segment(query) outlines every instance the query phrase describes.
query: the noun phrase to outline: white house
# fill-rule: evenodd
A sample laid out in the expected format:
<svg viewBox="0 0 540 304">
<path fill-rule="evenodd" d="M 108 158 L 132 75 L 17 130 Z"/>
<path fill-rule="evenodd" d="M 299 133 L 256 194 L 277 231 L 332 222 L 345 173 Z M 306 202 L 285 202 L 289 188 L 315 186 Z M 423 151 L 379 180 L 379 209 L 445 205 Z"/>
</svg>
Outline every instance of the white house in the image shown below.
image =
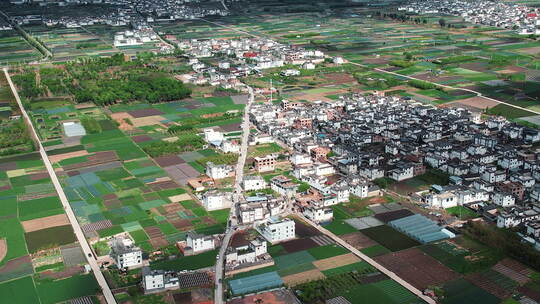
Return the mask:
<svg viewBox="0 0 540 304">
<path fill-rule="evenodd" d="M 297 166 L 299 165 L 312 164 L 312 160 L 310 156 L 306 154 L 296 153 L 295 153 L 290 156 L 290 160 L 292 164 Z"/>
<path fill-rule="evenodd" d="M 351 186 L 349 190 L 351 194 L 361 198 L 364 198 L 368 196 L 369 190 L 369 184 L 367 183 L 358 183 Z"/>
<path fill-rule="evenodd" d="M 231 198 L 231 194 L 226 192 L 222 192 L 215 190 L 211 190 L 206 192 L 202 195 L 202 200 L 204 208 L 208 211 L 230 208 L 232 204 Z"/>
<path fill-rule="evenodd" d="M 315 166 L 314 164 L 315 174 L 319 176 L 324 176 L 331 175 L 335 173 L 335 169 L 334 166 L 333 166 L 328 163 L 317 163 Z"/>
<path fill-rule="evenodd" d="M 494 203 L 500 206 L 505 207 L 509 207 L 515 205 L 515 197 L 511 194 L 509 193 L 496 191 L 493 195 L 492 199 Z"/>
<path fill-rule="evenodd" d="M 300 71 L 295 69 L 288 69 L 281 71 L 280 74 L 282 76 L 288 77 L 289 76 L 296 76 L 300 75 Z"/>
<path fill-rule="evenodd" d="M 244 178 L 242 182 L 242 186 L 245 192 L 246 191 L 252 191 L 261 190 L 267 188 L 267 184 L 263 177 L 258 175 L 254 175 L 256 176 L 244 176 Z"/>
<path fill-rule="evenodd" d="M 213 179 L 220 179 L 224 178 L 229 177 L 234 173 L 234 170 L 232 166 L 228 165 L 217 165 L 212 162 L 207 162 L 206 167 L 206 172 L 205 170 L 206 175 Z"/>
<path fill-rule="evenodd" d="M 295 237 L 295 222 L 288 218 L 280 219 L 276 217 L 271 217 L 267 222 L 256 226 L 256 230 L 268 241 L 273 244 L 284 241 L 294 239 Z"/>
<path fill-rule="evenodd" d="M 324 222 L 328 222 L 332 220 L 333 218 L 333 209 L 329 207 L 324 207 L 314 203 L 309 206 L 305 207 L 303 213 L 305 217 L 317 223 Z"/>
<path fill-rule="evenodd" d="M 126 268 L 131 269 L 141 267 L 143 262 L 142 251 L 139 247 L 135 246 L 132 240 L 128 238 L 120 237 L 115 237 L 111 242 L 111 256 L 115 261 L 117 265 L 118 269 L 122 269 Z"/>
<path fill-rule="evenodd" d="M 191 248 L 194 254 L 196 254 L 207 251 L 215 249 L 215 239 L 213 236 L 209 236 L 195 233 L 190 231 L 187 235 L 186 240 L 187 247 Z"/>
<path fill-rule="evenodd" d="M 337 56 L 333 58 L 333 63 L 339 65 L 343 64 L 345 62 L 343 57 Z"/>
<path fill-rule="evenodd" d="M 449 192 L 438 193 L 434 193 L 424 196 L 424 201 L 430 205 L 431 206 L 437 208 L 448 208 L 452 207 L 457 206 L 458 202 L 458 196 L 452 192 L 448 191 Z"/>
<path fill-rule="evenodd" d="M 152 270 L 148 267 L 144 267 L 142 271 L 143 283 L 144 290 L 145 294 L 161 292 L 167 290 L 173 290 L 179 288 L 179 280 L 175 271 Z"/>
<path fill-rule="evenodd" d="M 315 64 L 311 62 L 305 62 L 302 66 L 302 68 L 307 70 L 311 70 L 316 68 Z"/>
<path fill-rule="evenodd" d="M 298 185 L 292 182 L 292 180 L 282 175 L 280 175 L 272 178 L 270 183 L 271 185 L 271 189 L 283 196 L 289 197 L 293 197 L 296 193 L 298 189 Z"/>
<path fill-rule="evenodd" d="M 262 258 L 267 255 L 267 245 L 265 240 L 259 237 L 252 241 L 248 245 L 242 246 L 236 248 L 230 247 L 227 250 L 225 258 L 225 262 L 227 266 L 232 267 L 247 263 L 254 263 Z"/>
<path fill-rule="evenodd" d="M 403 165 L 389 171 L 388 173 L 389 177 L 397 181 L 401 181 L 415 177 L 414 176 L 414 167 L 411 165 Z"/>
<path fill-rule="evenodd" d="M 379 167 L 360 167 L 358 171 L 358 174 L 363 177 L 367 178 L 369 180 L 374 180 L 379 178 L 383 178 L 385 174 L 385 170 L 383 168 Z"/>
</svg>

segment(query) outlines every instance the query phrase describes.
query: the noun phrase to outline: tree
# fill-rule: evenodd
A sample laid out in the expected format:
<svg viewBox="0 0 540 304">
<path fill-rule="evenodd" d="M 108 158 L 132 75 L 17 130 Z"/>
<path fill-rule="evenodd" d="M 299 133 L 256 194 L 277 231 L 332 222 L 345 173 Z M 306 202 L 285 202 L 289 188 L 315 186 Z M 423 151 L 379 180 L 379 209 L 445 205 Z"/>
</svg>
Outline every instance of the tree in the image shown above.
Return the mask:
<svg viewBox="0 0 540 304">
<path fill-rule="evenodd" d="M 446 20 L 444 18 L 440 18 L 438 22 L 439 22 L 440 27 L 445 27 L 446 23 Z"/>
<path fill-rule="evenodd" d="M 298 188 L 298 192 L 302 193 L 308 191 L 310 189 L 310 185 L 307 183 L 304 182 L 300 184 Z"/>
</svg>

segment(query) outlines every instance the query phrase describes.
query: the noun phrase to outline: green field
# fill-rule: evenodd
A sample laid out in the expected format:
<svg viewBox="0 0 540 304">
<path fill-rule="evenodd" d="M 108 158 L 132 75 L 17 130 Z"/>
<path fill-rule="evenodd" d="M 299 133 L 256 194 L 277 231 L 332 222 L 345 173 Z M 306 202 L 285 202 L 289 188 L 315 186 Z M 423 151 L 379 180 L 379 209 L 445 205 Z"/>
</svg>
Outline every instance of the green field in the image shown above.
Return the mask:
<svg viewBox="0 0 540 304">
<path fill-rule="evenodd" d="M 2 295 L 2 299 L 0 299 L 0 302 L 8 304 L 9 303 L 20 304 L 35 303 L 39 303 L 38 295 L 31 276 L 26 277 L 0 284 L 0 294 Z"/>
<path fill-rule="evenodd" d="M 193 270 L 213 266 L 216 260 L 217 250 L 214 250 L 206 252 L 194 256 L 182 257 L 183 258 L 167 261 L 161 261 L 151 264 L 152 269 L 173 270 L 177 271 L 186 270 Z"/>
<path fill-rule="evenodd" d="M 65 226 L 61 226 L 49 228 L 27 233 L 25 235 L 26 241 L 28 245 L 28 249 L 31 253 L 35 252 L 40 249 L 45 248 L 51 248 L 75 242 L 76 240 L 75 236 L 72 228 L 70 224 Z"/>
<path fill-rule="evenodd" d="M 49 304 L 61 302 L 71 299 L 94 294 L 99 291 L 99 286 L 91 273 L 87 275 L 78 275 L 68 278 L 54 281 L 50 280 L 36 280 L 36 288 L 42 304 Z"/>
<path fill-rule="evenodd" d="M 399 232 L 386 225 L 382 225 L 361 230 L 361 232 L 375 241 L 386 248 L 392 251 L 398 251 L 409 248 L 419 245 L 418 242 Z"/>
</svg>

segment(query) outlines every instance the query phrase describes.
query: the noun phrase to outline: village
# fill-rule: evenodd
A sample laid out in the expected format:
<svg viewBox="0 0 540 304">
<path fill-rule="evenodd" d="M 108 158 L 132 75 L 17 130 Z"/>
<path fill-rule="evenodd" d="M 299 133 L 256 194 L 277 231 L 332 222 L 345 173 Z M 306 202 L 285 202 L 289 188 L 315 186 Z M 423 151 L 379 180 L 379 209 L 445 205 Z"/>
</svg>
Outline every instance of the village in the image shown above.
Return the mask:
<svg viewBox="0 0 540 304">
<path fill-rule="evenodd" d="M 10 0 L 10 3 L 17 5 L 37 5 L 45 7 L 63 7 L 67 9 L 79 5 L 95 5 L 100 8 L 93 11 L 89 11 L 84 14 L 50 14 L 38 15 L 32 14 L 11 16 L 12 21 L 20 25 L 33 24 L 44 24 L 50 27 L 59 26 L 63 26 L 69 28 L 102 24 L 116 27 L 130 25 L 134 23 L 146 22 L 150 23 L 159 22 L 172 22 L 178 20 L 187 20 L 205 17 L 211 15 L 217 15 L 224 16 L 228 15 L 228 11 L 227 7 L 222 5 L 221 1 L 210 1 L 208 6 L 201 4 L 205 1 L 145 1 L 111 0 L 105 1 L 101 0 L 85 1 L 66 1 L 62 0 L 54 1 L 28 0 Z"/>
<path fill-rule="evenodd" d="M 511 29 L 522 35 L 536 35 L 540 34 L 538 27 L 540 25 L 538 15 L 538 9 L 523 5 L 497 1 L 459 1 L 438 0 L 434 1 L 412 1 L 398 8 L 398 11 L 402 11 L 420 14 L 420 15 L 433 14 L 444 14 L 463 17 L 465 21 L 473 23 L 504 28 Z"/>
<path fill-rule="evenodd" d="M 429 189 L 410 194 L 408 200 L 425 208 L 426 212 L 419 214 L 393 210 L 391 226 L 423 243 L 453 238 L 463 221 L 446 222 L 435 215 L 445 209 L 459 206 L 478 214 L 482 219 L 502 228 L 520 227 L 520 236 L 538 248 L 540 239 L 540 190 L 536 182 L 540 178 L 534 146 L 540 141 L 540 132 L 508 121 L 500 117 L 483 117 L 481 113 L 459 108 L 440 109 L 400 98 L 375 95 L 342 96 L 338 101 L 311 103 L 284 101 L 276 104 L 264 103 L 254 105 L 250 113 L 250 120 L 258 130 L 250 136 L 250 146 L 265 143 L 276 143 L 288 149 L 288 159 L 279 159 L 276 153 L 257 157 L 242 182 L 243 194 L 233 213 L 241 225 L 234 229 L 253 230 L 256 236 L 237 246 L 231 244 L 226 250 L 225 263 L 225 275 L 230 276 L 274 265 L 274 261 L 267 251 L 267 247 L 296 239 L 295 222 L 289 216 L 297 213 L 304 218 L 317 224 L 329 223 L 334 219 L 333 206 L 348 202 L 352 196 L 362 199 L 381 196 L 388 192 L 383 184 L 404 182 L 433 170 L 448 175 L 449 185 L 432 184 Z M 212 281 L 211 269 L 178 273 L 169 271 L 151 270 L 143 259 L 141 249 L 131 246 L 132 240 L 117 238 L 110 240 L 112 260 L 120 269 L 145 266 L 143 273 L 143 285 L 147 293 L 182 288 L 182 281 L 188 276 L 207 282 Z M 205 189 L 203 178 L 188 181 L 206 210 L 211 211 L 233 207 L 233 193 L 217 189 Z M 185 256 L 196 255 L 213 250 L 221 246 L 223 235 L 210 236 L 189 232 L 186 240 L 176 244 Z M 235 176 L 233 166 L 208 163 L 206 169 L 207 180 L 217 181 Z M 205 140 L 216 148 L 236 144 L 224 138 L 223 134 L 210 128 L 204 131 Z M 289 173 L 275 175 L 267 182 L 261 174 L 271 173 L 284 166 L 290 168 Z M 307 188 L 299 189 L 303 183 Z"/>
<path fill-rule="evenodd" d="M 225 89 L 235 89 L 241 91 L 247 91 L 246 85 L 241 82 L 239 78 L 254 74 L 261 74 L 263 70 L 291 65 L 307 70 L 315 69 L 316 65 L 325 61 L 325 54 L 318 50 L 306 50 L 300 47 L 293 47 L 279 43 L 270 39 L 258 38 L 245 38 L 236 40 L 223 39 L 172 41 L 176 43 L 181 50 L 185 51 L 189 58 L 189 62 L 194 72 L 176 77 L 181 81 L 198 85 L 209 84 L 213 86 L 219 86 Z M 283 71 L 284 76 L 300 75 L 300 70 L 291 68 Z M 268 89 L 257 88 L 256 93 L 268 91 Z M 214 60 L 214 64 L 204 62 L 206 58 Z"/>
</svg>

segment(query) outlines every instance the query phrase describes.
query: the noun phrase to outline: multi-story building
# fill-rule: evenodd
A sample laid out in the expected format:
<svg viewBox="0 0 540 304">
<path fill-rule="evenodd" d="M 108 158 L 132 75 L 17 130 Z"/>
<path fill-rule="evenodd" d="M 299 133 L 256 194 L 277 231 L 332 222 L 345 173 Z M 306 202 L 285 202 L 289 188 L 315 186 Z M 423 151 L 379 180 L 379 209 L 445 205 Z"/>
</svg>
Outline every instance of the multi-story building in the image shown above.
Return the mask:
<svg viewBox="0 0 540 304">
<path fill-rule="evenodd" d="M 288 218 L 280 219 L 276 217 L 270 217 L 267 221 L 260 224 L 256 226 L 256 230 L 269 242 L 273 244 L 284 241 L 290 240 L 295 238 L 295 222 Z"/>
<path fill-rule="evenodd" d="M 202 196 L 202 202 L 204 207 L 207 211 L 218 210 L 228 208 L 230 208 L 232 204 L 232 200 L 231 193 L 218 191 L 219 190 L 211 190 L 206 192 Z"/>
<path fill-rule="evenodd" d="M 142 281 L 145 294 L 157 293 L 162 292 L 168 290 L 174 290 L 179 288 L 179 279 L 176 272 L 172 271 L 156 270 L 152 270 L 148 267 L 144 267 L 142 271 Z"/>
<path fill-rule="evenodd" d="M 141 267 L 143 264 L 142 252 L 141 248 L 135 246 L 132 240 L 128 238 L 120 237 L 115 237 L 111 242 L 111 256 L 117 264 L 118 269 L 131 269 Z"/>
<path fill-rule="evenodd" d="M 274 171 L 276 167 L 277 161 L 277 155 L 274 154 L 270 154 L 263 157 L 255 157 L 254 160 L 254 166 L 256 171 L 260 173 L 265 172 Z"/>
</svg>

